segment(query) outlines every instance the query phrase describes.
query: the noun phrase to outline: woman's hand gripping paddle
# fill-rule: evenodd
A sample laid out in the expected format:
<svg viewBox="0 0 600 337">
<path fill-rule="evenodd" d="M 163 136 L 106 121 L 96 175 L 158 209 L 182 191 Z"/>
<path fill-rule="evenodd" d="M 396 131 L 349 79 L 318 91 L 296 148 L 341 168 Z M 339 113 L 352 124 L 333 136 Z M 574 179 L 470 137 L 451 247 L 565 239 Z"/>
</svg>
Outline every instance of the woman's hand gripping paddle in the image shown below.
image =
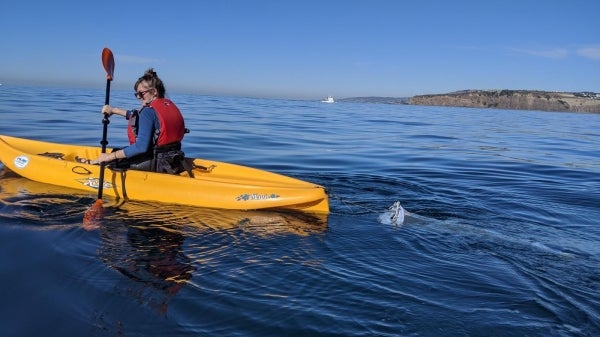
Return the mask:
<svg viewBox="0 0 600 337">
<path fill-rule="evenodd" d="M 102 199 L 104 180 L 105 163 L 101 163 L 99 176 L 98 195 L 97 199 L 92 206 L 88 209 L 84 215 L 83 224 L 84 228 L 90 230 L 98 228 L 99 226 L 98 222 L 102 217 L 104 209 Z M 115 64 L 113 55 L 111 50 L 105 47 L 102 52 L 102 61 L 106 74 L 107 81 L 106 82 L 105 105 L 109 105 L 110 89 L 110 84 L 113 78 Z M 102 153 L 106 153 L 106 148 L 108 143 L 107 138 L 107 130 L 109 122 L 109 115 L 105 113 L 103 120 L 103 132 L 101 144 L 102 146 Z"/>
</svg>

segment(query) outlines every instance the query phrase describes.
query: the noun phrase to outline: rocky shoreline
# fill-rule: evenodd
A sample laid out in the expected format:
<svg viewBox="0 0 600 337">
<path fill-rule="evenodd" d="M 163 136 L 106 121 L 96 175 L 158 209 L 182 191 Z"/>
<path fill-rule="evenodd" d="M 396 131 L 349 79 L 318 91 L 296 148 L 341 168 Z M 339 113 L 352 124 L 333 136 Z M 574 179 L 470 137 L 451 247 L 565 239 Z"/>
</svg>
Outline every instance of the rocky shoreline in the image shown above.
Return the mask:
<svg viewBox="0 0 600 337">
<path fill-rule="evenodd" d="M 565 92 L 555 92 L 520 90 L 465 90 L 446 94 L 428 95 L 421 95 L 411 97 L 408 104 L 417 105 L 451 106 L 485 108 L 529 110 L 576 112 L 581 112 L 600 113 L 600 94 L 589 92 L 577 92 L 573 93 Z"/>
</svg>

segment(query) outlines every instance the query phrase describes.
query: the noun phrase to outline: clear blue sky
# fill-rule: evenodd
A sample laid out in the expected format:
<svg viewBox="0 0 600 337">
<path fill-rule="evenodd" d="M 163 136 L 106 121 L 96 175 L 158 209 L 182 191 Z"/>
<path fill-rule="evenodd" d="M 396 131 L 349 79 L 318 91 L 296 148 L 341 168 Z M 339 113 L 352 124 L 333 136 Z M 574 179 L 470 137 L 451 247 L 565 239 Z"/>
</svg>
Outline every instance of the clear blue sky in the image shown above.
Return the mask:
<svg viewBox="0 0 600 337">
<path fill-rule="evenodd" d="M 337 98 L 359 96 L 389 96 L 400 97 L 469 89 L 525 89 L 555 91 L 600 91 L 600 1 L 506 0 L 501 1 L 301 0 L 261 0 L 133 1 L 85 0 L 63 1 L 3 0 L 0 6 L 0 83 L 29 83 L 82 85 L 103 88 L 106 80 L 99 56 L 106 45 L 114 52 L 116 67 L 113 88 L 132 90 L 132 85 L 147 67 L 153 67 L 166 83 L 167 91 L 267 97 L 320 99 L 330 94 Z"/>
</svg>

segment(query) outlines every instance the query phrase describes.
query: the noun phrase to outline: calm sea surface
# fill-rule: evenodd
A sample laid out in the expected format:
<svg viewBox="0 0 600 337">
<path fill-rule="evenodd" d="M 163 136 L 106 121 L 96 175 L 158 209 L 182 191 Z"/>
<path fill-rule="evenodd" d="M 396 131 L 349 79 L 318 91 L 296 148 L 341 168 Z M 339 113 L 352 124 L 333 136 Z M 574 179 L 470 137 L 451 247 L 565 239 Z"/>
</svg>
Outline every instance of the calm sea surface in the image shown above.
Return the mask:
<svg viewBox="0 0 600 337">
<path fill-rule="evenodd" d="M 311 217 L 274 212 L 233 212 L 149 203 L 104 201 L 110 207 L 99 231 L 81 229 L 82 216 L 97 196 L 25 180 L 3 168 L 0 173 L 0 336 L 600 336 L 600 114 L 587 114 L 346 103 L 327 104 L 318 102 L 172 94 L 192 132 L 186 136 L 184 149 L 187 155 L 243 164 L 289 175 L 326 186 L 330 194 L 331 212 L 325 224 Z M 0 133 L 54 142 L 99 145 L 102 129 L 100 109 L 104 101 L 104 90 L 19 87 L 0 86 Z M 109 146 L 125 145 L 125 121 L 114 116 L 109 126 Z M 387 209 L 399 200 L 408 213 L 403 225 L 390 224 Z M 124 108 L 138 105 L 131 92 L 112 90 L 111 103 Z"/>
</svg>

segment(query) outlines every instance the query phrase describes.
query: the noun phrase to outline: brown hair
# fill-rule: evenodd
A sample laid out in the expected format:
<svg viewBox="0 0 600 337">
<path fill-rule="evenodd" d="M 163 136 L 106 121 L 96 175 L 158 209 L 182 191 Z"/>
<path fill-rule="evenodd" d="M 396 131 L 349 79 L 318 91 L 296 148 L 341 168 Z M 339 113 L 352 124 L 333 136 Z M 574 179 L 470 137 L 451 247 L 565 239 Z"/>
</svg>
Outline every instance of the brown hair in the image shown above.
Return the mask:
<svg viewBox="0 0 600 337">
<path fill-rule="evenodd" d="M 147 87 L 156 89 L 158 98 L 164 98 L 166 90 L 162 81 L 157 75 L 153 68 L 149 68 L 144 74 L 143 76 L 138 79 L 134 85 L 134 91 L 136 91 L 139 84 L 144 82 Z"/>
</svg>

